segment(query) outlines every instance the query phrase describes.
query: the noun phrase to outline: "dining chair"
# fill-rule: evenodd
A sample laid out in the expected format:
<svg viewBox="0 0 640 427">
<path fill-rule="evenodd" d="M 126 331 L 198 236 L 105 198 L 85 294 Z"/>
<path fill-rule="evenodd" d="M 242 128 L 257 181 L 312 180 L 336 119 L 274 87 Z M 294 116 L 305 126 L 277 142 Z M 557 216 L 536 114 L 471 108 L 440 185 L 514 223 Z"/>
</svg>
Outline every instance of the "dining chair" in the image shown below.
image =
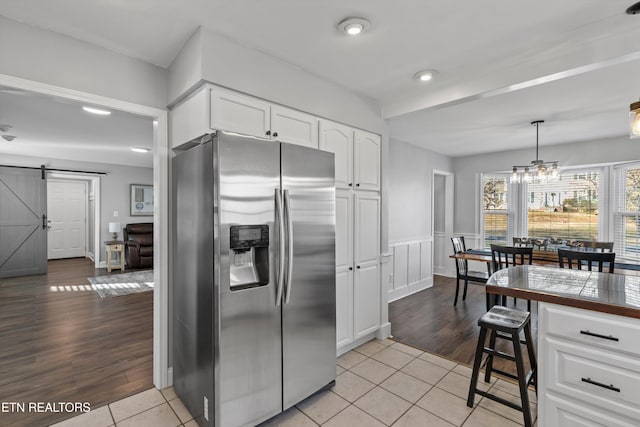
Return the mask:
<svg viewBox="0 0 640 427">
<path fill-rule="evenodd" d="M 464 279 L 464 287 L 462 300 L 466 300 L 468 281 L 485 284 L 488 280 L 489 276 L 488 272 L 472 271 L 468 270 L 468 260 L 455 258 L 456 266 L 456 290 L 454 300 L 454 306 L 456 306 L 458 298 L 460 286 L 460 281 Z M 457 237 L 452 237 L 451 240 L 453 246 L 454 254 L 462 253 L 466 252 L 466 244 L 463 236 L 459 236 Z"/>
<path fill-rule="evenodd" d="M 585 265 L 589 271 L 592 271 L 593 264 L 596 264 L 598 268 L 598 272 L 603 272 L 603 267 L 608 263 L 608 273 L 614 273 L 615 252 L 589 252 L 558 249 L 558 257 L 559 267 L 573 269 L 574 267 L 581 271 Z"/>
<path fill-rule="evenodd" d="M 588 241 L 583 241 L 579 240 L 577 243 L 579 248 L 583 248 L 588 251 L 595 252 L 613 252 L 613 248 L 614 242 L 610 242 Z"/>
<path fill-rule="evenodd" d="M 511 247 L 491 244 L 491 251 L 493 271 L 499 270 L 513 266 L 526 264 L 531 265 L 533 260 L 533 247 Z M 527 299 L 527 310 L 531 312 L 531 301 Z M 516 303 L 518 299 L 514 298 L 514 303 Z M 503 298 L 503 305 L 505 301 Z"/>
</svg>

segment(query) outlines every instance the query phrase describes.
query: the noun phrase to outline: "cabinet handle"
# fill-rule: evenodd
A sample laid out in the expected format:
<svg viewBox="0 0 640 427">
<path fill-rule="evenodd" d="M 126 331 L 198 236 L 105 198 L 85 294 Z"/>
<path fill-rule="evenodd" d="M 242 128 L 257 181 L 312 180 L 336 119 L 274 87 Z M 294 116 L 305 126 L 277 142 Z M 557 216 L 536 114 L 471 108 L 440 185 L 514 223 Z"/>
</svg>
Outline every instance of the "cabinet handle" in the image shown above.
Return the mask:
<svg viewBox="0 0 640 427">
<path fill-rule="evenodd" d="M 353 267 L 349 267 L 349 270 L 352 271 L 353 269 Z"/>
<path fill-rule="evenodd" d="M 580 379 L 583 382 L 607 389 L 613 391 L 617 392 L 621 392 L 621 389 L 616 387 L 612 385 L 608 385 L 595 381 L 590 378 L 584 378 L 584 377 Z"/>
<path fill-rule="evenodd" d="M 273 134 L 274 137 L 277 137 L 278 135 L 277 131 L 276 133 L 275 131 Z"/>
<path fill-rule="evenodd" d="M 266 133 L 267 136 L 270 136 L 271 135 L 271 131 L 269 130 L 267 130 Z"/>
<path fill-rule="evenodd" d="M 360 269 L 361 268 L 359 264 L 357 267 L 357 269 Z"/>
<path fill-rule="evenodd" d="M 351 183 L 349 183 L 348 186 L 353 186 L 353 184 Z"/>
<path fill-rule="evenodd" d="M 618 342 L 620 339 L 611 335 L 607 336 L 591 332 L 587 330 L 580 330 L 580 334 L 582 334 L 595 337 L 609 340 Z"/>
<path fill-rule="evenodd" d="M 356 186 L 359 187 L 360 185 L 360 183 L 357 183 Z"/>
</svg>

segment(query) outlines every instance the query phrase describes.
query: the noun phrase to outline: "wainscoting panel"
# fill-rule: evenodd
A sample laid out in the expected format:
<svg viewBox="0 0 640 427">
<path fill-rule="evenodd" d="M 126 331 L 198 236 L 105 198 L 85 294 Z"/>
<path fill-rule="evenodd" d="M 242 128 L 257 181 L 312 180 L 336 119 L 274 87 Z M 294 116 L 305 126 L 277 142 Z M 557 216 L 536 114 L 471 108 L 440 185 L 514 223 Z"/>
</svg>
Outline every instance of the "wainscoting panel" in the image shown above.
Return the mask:
<svg viewBox="0 0 640 427">
<path fill-rule="evenodd" d="M 389 286 L 388 293 L 388 301 L 390 302 L 401 298 L 429 287 L 433 285 L 432 251 L 433 239 L 428 237 L 427 239 L 399 242 L 394 242 L 389 245 L 393 255 L 393 267 L 392 280 Z"/>
<path fill-rule="evenodd" d="M 420 279 L 421 262 L 420 249 L 420 243 L 414 243 L 408 245 L 408 262 L 407 266 L 408 272 L 408 283 L 417 283 Z"/>
<path fill-rule="evenodd" d="M 391 248 L 393 252 L 393 286 L 388 290 L 391 292 L 403 289 L 408 285 L 408 248 L 407 244 L 402 246 L 392 246 Z"/>
<path fill-rule="evenodd" d="M 431 280 L 433 275 L 433 270 L 431 261 L 432 259 L 432 247 L 434 242 L 430 241 L 421 242 L 420 249 L 420 261 L 421 269 L 420 280 Z"/>
</svg>

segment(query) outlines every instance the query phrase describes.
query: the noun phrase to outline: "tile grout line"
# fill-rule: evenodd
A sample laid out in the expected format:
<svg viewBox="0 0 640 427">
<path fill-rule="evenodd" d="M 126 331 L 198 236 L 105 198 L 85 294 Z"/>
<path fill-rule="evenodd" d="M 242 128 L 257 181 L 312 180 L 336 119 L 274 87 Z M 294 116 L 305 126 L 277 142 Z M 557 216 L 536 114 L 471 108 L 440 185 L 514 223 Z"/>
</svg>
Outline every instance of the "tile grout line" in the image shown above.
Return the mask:
<svg viewBox="0 0 640 427">
<path fill-rule="evenodd" d="M 110 404 L 105 405 L 107 406 L 109 413 L 113 422 L 114 427 L 115 426 L 117 425 L 115 419 L 115 418 L 111 409 Z"/>
</svg>

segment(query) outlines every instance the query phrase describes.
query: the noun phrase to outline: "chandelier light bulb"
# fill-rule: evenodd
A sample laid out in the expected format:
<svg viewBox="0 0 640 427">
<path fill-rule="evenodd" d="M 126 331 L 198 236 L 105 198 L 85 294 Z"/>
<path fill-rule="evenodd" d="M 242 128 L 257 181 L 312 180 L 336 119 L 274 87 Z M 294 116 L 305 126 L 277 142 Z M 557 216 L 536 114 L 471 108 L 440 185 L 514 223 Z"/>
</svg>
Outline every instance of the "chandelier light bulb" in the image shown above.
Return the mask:
<svg viewBox="0 0 640 427">
<path fill-rule="evenodd" d="M 520 182 L 520 178 L 518 173 L 518 169 L 515 167 L 514 166 L 512 173 L 511 179 L 511 183 L 518 183 Z"/>
<path fill-rule="evenodd" d="M 640 138 L 640 101 L 630 104 L 629 123 L 630 127 L 629 130 L 631 139 L 636 139 Z"/>
<path fill-rule="evenodd" d="M 530 182 L 531 182 L 531 176 L 529 172 L 529 168 L 527 167 L 526 166 L 524 170 L 524 174 L 522 180 L 522 181 L 527 183 Z"/>
</svg>

